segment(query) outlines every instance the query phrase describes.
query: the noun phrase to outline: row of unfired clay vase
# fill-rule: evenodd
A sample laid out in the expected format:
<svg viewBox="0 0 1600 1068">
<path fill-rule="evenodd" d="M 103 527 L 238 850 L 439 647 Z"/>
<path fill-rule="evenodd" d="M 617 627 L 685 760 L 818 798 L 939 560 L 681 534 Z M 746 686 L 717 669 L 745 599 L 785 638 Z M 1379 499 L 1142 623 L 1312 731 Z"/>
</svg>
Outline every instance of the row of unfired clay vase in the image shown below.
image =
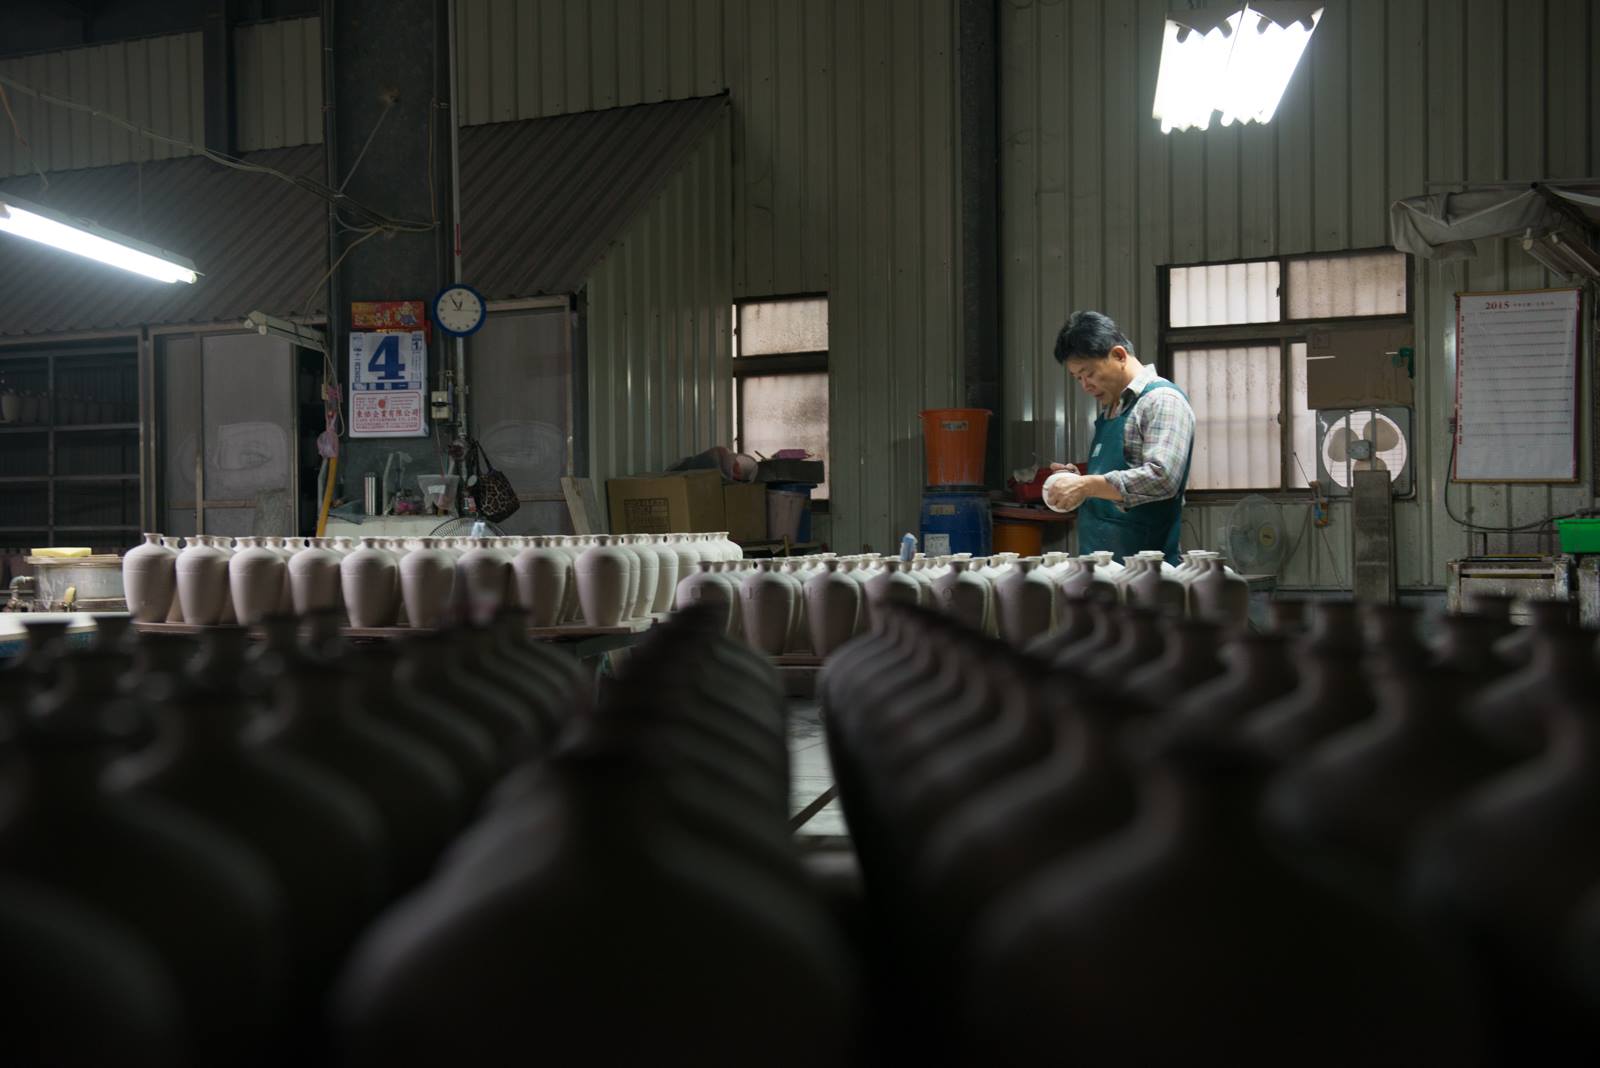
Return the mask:
<svg viewBox="0 0 1600 1068">
<path fill-rule="evenodd" d="M 343 609 L 353 627 L 433 627 L 470 615 L 486 617 L 507 603 L 521 606 L 534 626 L 547 627 L 579 621 L 601 628 L 698 603 L 718 606 L 727 631 L 770 655 L 808 652 L 821 657 L 870 627 L 874 607 L 889 601 L 938 609 L 975 629 L 1020 645 L 1060 624 L 1070 600 L 1096 591 L 1118 602 L 1161 608 L 1171 614 L 1243 622 L 1248 602 L 1247 586 L 1212 552 L 1192 551 L 1180 567 L 1167 565 L 1159 552 L 1137 554 L 1122 565 L 1105 552 L 1073 557 L 1066 554 L 920 557 L 908 562 L 872 555 L 840 557 L 829 554 L 749 562 L 724 534 L 388 539 L 337 539 L 191 537 L 179 552 L 176 539 L 147 533 L 145 542 L 124 556 L 124 586 L 131 614 L 143 622 L 257 623 L 269 615 Z"/>
<path fill-rule="evenodd" d="M 433 627 L 464 617 L 489 618 L 502 606 L 521 606 L 539 628 L 581 621 L 593 626 L 610 626 L 669 610 L 680 572 L 739 559 L 743 552 L 723 532 L 668 535 L 570 536 L 471 538 L 307 538 L 194 536 L 184 540 L 153 533 L 123 557 L 124 589 L 130 612 L 140 622 L 184 622 L 202 625 L 256 623 L 273 614 L 309 615 L 328 609 L 342 610 L 353 627 Z"/>
</svg>

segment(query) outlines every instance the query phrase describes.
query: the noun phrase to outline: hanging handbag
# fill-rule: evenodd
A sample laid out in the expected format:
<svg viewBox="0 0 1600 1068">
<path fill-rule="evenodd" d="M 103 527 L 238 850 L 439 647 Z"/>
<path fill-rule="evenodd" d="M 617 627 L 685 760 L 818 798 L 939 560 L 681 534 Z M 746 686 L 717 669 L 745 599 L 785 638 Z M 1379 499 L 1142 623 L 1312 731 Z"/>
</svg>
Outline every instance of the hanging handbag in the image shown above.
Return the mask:
<svg viewBox="0 0 1600 1068">
<path fill-rule="evenodd" d="M 501 522 L 516 512 L 521 506 L 517 494 L 506 475 L 493 467 L 492 462 L 477 441 L 470 442 L 469 460 L 470 472 L 476 479 L 475 484 L 469 479 L 480 516 L 494 523 Z"/>
</svg>

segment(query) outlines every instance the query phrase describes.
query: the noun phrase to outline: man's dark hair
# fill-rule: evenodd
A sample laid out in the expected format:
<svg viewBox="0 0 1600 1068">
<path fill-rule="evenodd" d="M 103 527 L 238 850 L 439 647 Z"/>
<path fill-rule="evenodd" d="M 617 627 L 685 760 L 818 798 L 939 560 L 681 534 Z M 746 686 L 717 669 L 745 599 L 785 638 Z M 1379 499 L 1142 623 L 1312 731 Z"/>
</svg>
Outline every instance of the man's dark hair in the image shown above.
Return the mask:
<svg viewBox="0 0 1600 1068">
<path fill-rule="evenodd" d="M 1063 365 L 1070 358 L 1105 358 L 1115 346 L 1121 346 L 1130 354 L 1135 353 L 1131 343 L 1111 318 L 1097 311 L 1085 310 L 1073 312 L 1058 335 L 1054 350 L 1054 358 Z"/>
</svg>

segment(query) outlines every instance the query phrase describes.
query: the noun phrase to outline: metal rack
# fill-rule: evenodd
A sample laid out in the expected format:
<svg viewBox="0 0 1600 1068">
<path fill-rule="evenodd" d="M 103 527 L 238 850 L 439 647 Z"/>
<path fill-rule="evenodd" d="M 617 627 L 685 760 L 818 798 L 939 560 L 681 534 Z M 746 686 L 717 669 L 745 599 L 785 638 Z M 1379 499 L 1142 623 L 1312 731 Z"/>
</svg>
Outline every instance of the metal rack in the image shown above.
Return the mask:
<svg viewBox="0 0 1600 1068">
<path fill-rule="evenodd" d="M 92 491 L 100 485 L 120 496 L 128 484 L 139 485 L 138 435 L 142 425 L 137 421 L 60 421 L 65 400 L 60 395 L 62 378 L 71 379 L 74 363 L 98 364 L 101 371 L 127 379 L 119 391 L 126 396 L 111 402 L 137 415 L 137 347 L 132 344 L 0 351 L 0 372 L 37 377 L 42 367 L 45 387 L 43 421 L 25 424 L 0 424 L 0 450 L 22 436 L 43 436 L 45 443 L 43 472 L 0 476 L 0 494 L 40 487 L 44 489 L 44 510 L 41 523 L 0 522 L 0 539 L 18 535 L 42 536 L 41 544 L 54 544 L 58 535 L 105 534 L 108 546 L 126 542 L 141 529 L 139 517 L 116 523 L 73 523 L 61 514 L 63 486 Z M 83 434 L 130 434 L 119 469 L 91 473 L 63 472 L 62 457 Z"/>
</svg>

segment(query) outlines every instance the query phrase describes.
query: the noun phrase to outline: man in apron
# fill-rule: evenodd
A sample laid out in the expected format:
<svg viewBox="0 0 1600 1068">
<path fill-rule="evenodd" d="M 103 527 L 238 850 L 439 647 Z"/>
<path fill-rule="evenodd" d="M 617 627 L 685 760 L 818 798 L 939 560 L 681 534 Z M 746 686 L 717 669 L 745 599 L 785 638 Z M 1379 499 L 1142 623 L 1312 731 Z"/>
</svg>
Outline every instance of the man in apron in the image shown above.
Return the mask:
<svg viewBox="0 0 1600 1068">
<path fill-rule="evenodd" d="M 1086 473 L 1070 465 L 1051 465 L 1068 476 L 1054 479 L 1046 486 L 1045 503 L 1059 511 L 1078 510 L 1079 552 L 1111 551 L 1118 561 L 1139 551 L 1161 550 L 1171 564 L 1179 563 L 1181 512 L 1193 446 L 1195 415 L 1181 389 L 1136 359 L 1129 341 L 1111 318 L 1094 311 L 1075 311 L 1058 335 L 1054 355 L 1079 385 L 1100 406 Z"/>
</svg>

